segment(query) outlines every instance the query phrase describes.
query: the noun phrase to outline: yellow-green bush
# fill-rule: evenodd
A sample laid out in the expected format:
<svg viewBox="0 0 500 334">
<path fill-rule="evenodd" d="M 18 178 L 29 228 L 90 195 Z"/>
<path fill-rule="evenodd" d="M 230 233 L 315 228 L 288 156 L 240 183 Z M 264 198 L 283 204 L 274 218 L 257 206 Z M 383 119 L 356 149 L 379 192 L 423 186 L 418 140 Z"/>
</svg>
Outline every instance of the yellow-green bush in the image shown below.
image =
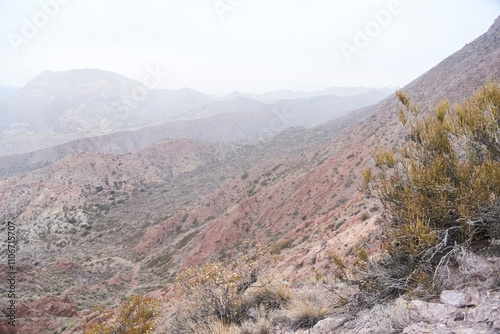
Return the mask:
<svg viewBox="0 0 500 334">
<path fill-rule="evenodd" d="M 201 265 L 188 268 L 177 276 L 177 281 L 187 305 L 178 312 L 175 331 L 181 333 L 193 333 L 193 324 L 198 324 L 200 328 L 215 320 L 220 321 L 225 324 L 240 324 L 247 316 L 246 312 L 249 305 L 245 302 L 244 295 L 248 288 L 257 281 L 260 274 L 276 259 L 267 248 L 261 245 L 247 241 L 241 244 L 241 249 L 237 251 L 235 257 L 228 262 L 224 263 L 217 261 L 209 261 Z"/>
<path fill-rule="evenodd" d="M 127 299 L 120 307 L 115 317 L 112 311 L 105 312 L 101 309 L 96 309 L 96 311 L 101 313 L 99 317 L 98 323 L 88 324 L 85 334 L 142 334 L 153 333 L 155 329 L 155 320 L 159 314 L 160 302 L 158 299 L 137 295 Z"/>
<path fill-rule="evenodd" d="M 474 247 L 485 243 L 499 231 L 500 161 L 500 88 L 497 82 L 486 82 L 483 87 L 464 101 L 452 107 L 444 101 L 430 115 L 423 115 L 407 95 L 399 90 L 396 94 L 403 105 L 399 113 L 400 122 L 409 130 L 407 143 L 401 147 L 396 154 L 386 149 L 378 149 L 373 157 L 377 170 L 364 169 L 362 190 L 379 198 L 392 217 L 386 233 L 391 240 L 386 248 L 391 257 L 391 265 L 398 263 L 407 264 L 406 273 L 392 279 L 405 279 L 406 285 L 392 284 L 405 292 L 417 289 L 419 285 L 426 284 L 436 265 L 443 263 L 442 259 L 448 255 L 455 245 Z"/>
</svg>

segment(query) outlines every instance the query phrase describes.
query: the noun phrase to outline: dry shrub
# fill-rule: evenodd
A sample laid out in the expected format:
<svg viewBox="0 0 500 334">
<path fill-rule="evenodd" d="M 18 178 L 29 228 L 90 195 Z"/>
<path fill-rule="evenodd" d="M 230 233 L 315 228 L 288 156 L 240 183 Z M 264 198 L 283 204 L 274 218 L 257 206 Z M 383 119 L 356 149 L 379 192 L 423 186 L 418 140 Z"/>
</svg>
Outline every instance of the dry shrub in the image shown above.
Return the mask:
<svg viewBox="0 0 500 334">
<path fill-rule="evenodd" d="M 309 328 L 313 327 L 317 322 L 327 317 L 331 313 L 326 307 L 318 305 L 318 303 L 313 300 L 309 298 L 301 298 L 299 299 L 295 299 L 287 306 L 285 316 L 292 321 L 292 325 L 294 329 L 303 328 L 301 329 Z"/>
<path fill-rule="evenodd" d="M 270 311 L 263 306 L 260 306 L 256 311 L 254 316 L 252 320 L 247 320 L 242 324 L 241 329 L 241 334 L 269 334 L 273 333 L 273 320 L 272 322 L 273 315 Z"/>
<path fill-rule="evenodd" d="M 347 268 L 341 257 L 339 256 L 334 252 L 332 254 L 332 258 L 335 264 L 341 272 L 343 276 L 344 279 L 348 279 L 349 278 L 348 274 L 346 270 Z"/>
<path fill-rule="evenodd" d="M 239 334 L 241 333 L 240 329 L 236 326 L 232 324 L 225 324 L 221 321 L 216 319 L 207 319 L 207 322 L 198 323 L 191 321 L 187 321 L 185 324 L 186 329 L 189 333 L 198 334 Z"/>
<path fill-rule="evenodd" d="M 184 296 L 184 306 L 177 312 L 176 321 L 173 326 L 175 333 L 192 333 L 193 324 L 204 326 L 216 319 L 227 325 L 232 324 L 239 325 L 248 317 L 247 312 L 250 305 L 246 303 L 244 297 L 248 288 L 257 281 L 260 274 L 276 261 L 276 257 L 272 256 L 267 248 L 261 245 L 246 241 L 241 244 L 241 249 L 237 249 L 237 254 L 231 261 L 224 263 L 217 261 L 209 261 L 201 265 L 191 267 L 178 275 L 177 282 Z"/>
<path fill-rule="evenodd" d="M 403 106 L 399 114 L 401 123 L 409 129 L 408 142 L 395 155 L 389 150 L 377 150 L 374 157 L 378 173 L 367 169 L 363 173 L 364 184 L 359 188 L 380 199 L 392 219 L 388 222 L 386 235 L 389 241 L 385 248 L 389 256 L 380 263 L 361 264 L 367 277 L 361 286 L 364 290 L 379 294 L 378 300 L 404 293 L 430 297 L 440 288 L 435 276 L 436 267 L 448 265 L 459 247 L 478 249 L 490 244 L 489 240 L 499 233 L 500 211 L 500 88 L 496 82 L 490 84 L 487 80 L 484 87 L 463 102 L 451 108 L 448 103 L 442 102 L 431 115 L 421 116 L 420 111 L 404 92 L 396 93 Z M 374 301 L 364 301 L 372 304 L 378 298 L 374 295 Z"/>
<path fill-rule="evenodd" d="M 112 334 L 116 333 L 129 334 L 141 334 L 154 332 L 155 328 L 155 320 L 159 314 L 160 302 L 158 299 L 137 295 L 127 299 L 120 307 L 113 320 L 113 311 L 105 312 L 101 309 L 97 309 L 101 314 L 98 324 L 88 324 L 85 334 Z"/>
<path fill-rule="evenodd" d="M 291 299 L 292 293 L 288 285 L 287 285 L 282 282 L 272 282 L 274 283 L 267 284 L 262 287 L 255 288 L 249 298 L 249 303 L 253 306 L 262 306 L 268 310 L 274 310 L 279 309 L 287 305 Z"/>
</svg>

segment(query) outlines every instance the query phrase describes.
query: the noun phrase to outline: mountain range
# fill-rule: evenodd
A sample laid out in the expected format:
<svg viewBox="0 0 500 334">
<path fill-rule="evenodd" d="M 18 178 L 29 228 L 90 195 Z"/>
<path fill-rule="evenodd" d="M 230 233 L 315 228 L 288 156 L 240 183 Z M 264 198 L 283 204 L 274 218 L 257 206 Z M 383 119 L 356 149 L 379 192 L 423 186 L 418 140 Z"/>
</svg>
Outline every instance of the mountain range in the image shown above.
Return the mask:
<svg viewBox="0 0 500 334">
<path fill-rule="evenodd" d="M 0 149 L 0 156 L 28 153 L 70 142 L 74 140 L 99 136 L 124 131 L 131 131 L 152 126 L 164 125 L 166 129 L 156 128 L 165 133 L 148 144 L 160 139 L 185 137 L 206 140 L 239 140 L 257 136 L 275 134 L 287 127 L 295 125 L 310 126 L 342 115 L 349 111 L 374 103 L 388 95 L 387 89 L 345 89 L 357 94 L 345 97 L 318 94 L 341 91 L 341 89 L 305 94 L 288 94 L 294 100 L 266 104 L 258 100 L 242 97 L 224 98 L 218 99 L 187 88 L 175 90 L 152 89 L 139 82 L 111 72 L 93 69 L 81 69 L 62 72 L 44 72 L 0 102 L 0 139 L 4 145 Z M 199 134 L 200 120 L 222 114 L 231 114 L 223 119 L 232 119 L 230 123 L 235 123 L 238 130 L 233 133 L 223 133 L 228 124 L 221 123 L 221 117 L 209 119 L 207 123 L 219 123 L 222 130 L 208 128 L 209 133 Z M 275 124 L 273 128 L 263 127 L 263 123 Z M 307 94 L 311 99 L 296 98 Z M 197 121 L 190 123 L 179 123 L 179 121 Z M 314 108 L 314 114 L 307 109 Z M 289 118 L 280 114 L 290 114 Z M 277 120 L 270 119 L 277 116 Z"/>
<path fill-rule="evenodd" d="M 25 278 L 18 288 L 26 292 L 19 302 L 19 318 L 26 334 L 43 327 L 48 334 L 63 327 L 65 332 L 82 332 L 96 305 L 117 305 L 123 295 L 146 294 L 162 297 L 166 310 L 175 309 L 177 303 L 173 283 L 180 270 L 209 258 L 222 260 L 231 257 L 234 245 L 250 239 L 272 247 L 282 258 L 267 274 L 296 284 L 314 275 L 325 275 L 336 267 L 330 254 L 335 253 L 349 261 L 360 246 L 375 257 L 380 248 L 383 213 L 378 201 L 364 197 L 358 190 L 363 167 L 371 164 L 372 153 L 379 146 L 397 147 L 407 139 L 397 116 L 399 104 L 395 95 L 378 102 L 383 91 L 345 90 L 343 96 L 331 94 L 312 96 L 282 92 L 256 97 L 236 93 L 219 100 L 190 90 L 174 91 L 151 90 L 135 111 L 118 109 L 121 99 L 135 83 L 115 74 L 93 70 L 78 70 L 62 73 L 45 73 L 0 103 L 4 147 L 12 147 L 22 133 L 52 134 L 43 150 L 0 158 L 0 166 L 4 179 L 0 181 L 0 218 L 17 223 L 19 239 L 18 266 Z M 487 32 L 407 85 L 404 90 L 428 112 L 443 99 L 457 102 L 500 74 L 500 21 L 499 17 Z M 81 138 L 54 147 L 57 142 L 82 133 L 93 138 Z M 159 326 L 168 327 L 170 313 L 166 312 Z M 30 117 L 30 108 L 36 108 L 41 118 Z M 5 269 L 0 274 L 0 280 L 7 280 Z M 27 151 L 26 146 L 19 144 L 19 152 Z M 99 131 L 112 133 L 98 137 Z"/>
</svg>

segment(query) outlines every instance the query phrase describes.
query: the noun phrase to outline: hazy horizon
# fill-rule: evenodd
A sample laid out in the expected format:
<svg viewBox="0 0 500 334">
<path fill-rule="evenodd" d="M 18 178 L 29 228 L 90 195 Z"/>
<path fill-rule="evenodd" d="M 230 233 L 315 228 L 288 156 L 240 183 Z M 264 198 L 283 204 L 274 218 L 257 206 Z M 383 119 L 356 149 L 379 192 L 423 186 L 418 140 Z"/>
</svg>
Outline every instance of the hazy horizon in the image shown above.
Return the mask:
<svg viewBox="0 0 500 334">
<path fill-rule="evenodd" d="M 273 90 L 260 91 L 254 92 L 249 92 L 243 91 L 236 89 L 225 93 L 217 94 L 210 94 L 201 90 L 186 86 L 186 87 L 171 88 L 170 90 L 175 90 L 190 89 L 198 91 L 206 95 L 210 95 L 216 97 L 218 96 L 223 97 L 231 94 L 238 93 L 242 95 L 259 95 L 264 94 L 281 92 L 302 93 L 312 93 L 330 90 L 331 89 L 379 89 L 377 90 L 394 89 L 391 87 L 381 87 L 359 86 L 332 86 L 320 88 L 315 90 L 311 90 L 291 89 L 285 88 Z M 37 77 L 46 71 L 53 72 L 62 72 L 76 70 L 97 70 L 101 71 L 110 72 L 121 75 L 125 77 L 123 74 L 101 69 L 95 68 L 77 68 L 73 69 L 58 71 L 44 70 L 36 75 L 25 84 L 27 84 L 33 79 Z M 1 85 L 0 89 L 8 90 L 11 93 L 15 92 L 16 90 L 24 87 L 26 85 L 18 86 L 5 86 Z M 157 88 L 160 89 L 170 89 L 168 88 Z M 132 78 L 128 79 L 136 80 Z"/>
<path fill-rule="evenodd" d="M 260 0 L 156 1 L 138 3 L 127 1 L 30 0 L 22 3 L 12 2 L 0 4 L 0 29 L 2 33 L 0 61 L 0 87 L 21 87 L 44 70 L 57 71 L 84 68 L 94 68 L 114 72 L 139 81 L 153 68 L 164 74 L 153 88 L 170 89 L 190 88 L 212 95 L 225 95 L 237 90 L 246 95 L 287 89 L 293 91 L 316 91 L 332 87 L 347 87 L 398 88 L 407 84 L 485 32 L 500 13 L 500 2 L 491 0 L 473 2 L 445 0 L 439 3 L 410 0 L 359 1 L 355 4 L 323 0 L 312 3 L 278 0 L 271 3 Z"/>
</svg>

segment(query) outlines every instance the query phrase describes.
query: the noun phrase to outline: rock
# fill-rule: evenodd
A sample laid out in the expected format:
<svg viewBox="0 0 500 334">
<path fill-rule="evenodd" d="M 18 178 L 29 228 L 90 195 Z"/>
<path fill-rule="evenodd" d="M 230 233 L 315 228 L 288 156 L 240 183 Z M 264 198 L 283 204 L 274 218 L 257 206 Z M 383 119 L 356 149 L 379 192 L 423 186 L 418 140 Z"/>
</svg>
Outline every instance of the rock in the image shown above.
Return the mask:
<svg viewBox="0 0 500 334">
<path fill-rule="evenodd" d="M 461 290 L 446 290 L 441 292 L 440 299 L 441 303 L 453 306 L 458 308 L 470 306 L 475 306 L 479 305 L 481 301 L 480 294 L 479 290 L 474 287 L 468 287 Z"/>
<path fill-rule="evenodd" d="M 17 328 L 9 324 L 7 319 L 0 321 L 0 333 L 5 334 L 17 334 Z M 17 327 L 17 322 L 16 325 Z"/>
<path fill-rule="evenodd" d="M 337 318 L 335 318 L 329 317 L 318 322 L 313 328 L 309 330 L 308 334 L 326 334 L 331 333 L 335 330 L 342 326 L 348 319 L 343 317 Z"/>
<path fill-rule="evenodd" d="M 413 324 L 405 328 L 402 333 L 405 334 L 412 334 L 431 333 L 436 334 L 440 333 L 444 333 L 441 331 L 446 327 L 442 324 L 434 325 L 430 325 L 420 322 L 419 323 Z"/>
<path fill-rule="evenodd" d="M 58 317 L 74 317 L 77 313 L 76 307 L 74 306 L 72 301 L 66 296 L 62 297 L 50 296 L 46 296 L 35 301 L 20 304 L 17 316 L 20 318 L 53 316 Z"/>
<path fill-rule="evenodd" d="M 55 243 L 56 246 L 61 247 L 65 247 L 67 244 L 67 240 L 63 239 L 59 240 Z"/>
<path fill-rule="evenodd" d="M 420 322 L 407 327 L 403 330 L 402 334 L 453 334 L 494 334 L 498 332 L 491 328 L 487 324 L 467 323 L 459 323 L 452 326 L 448 326 L 444 324 L 427 324 Z"/>
<path fill-rule="evenodd" d="M 453 317 L 455 312 L 457 308 L 453 306 L 436 303 L 429 303 L 417 300 L 414 300 L 408 303 L 409 313 L 410 319 L 415 322 L 428 322 L 426 323 L 444 321 L 448 319 Z"/>
<path fill-rule="evenodd" d="M 493 287 L 497 283 L 498 279 L 498 270 L 497 265 L 488 261 L 484 258 L 470 251 L 463 251 L 457 258 L 460 270 L 465 279 L 466 283 L 473 281 L 475 282 L 480 281 L 484 282 L 483 288 L 487 289 Z"/>
<path fill-rule="evenodd" d="M 407 327 L 411 322 L 410 315 L 409 302 L 401 298 L 397 298 L 395 301 L 386 307 L 383 313 L 387 319 L 390 323 L 392 328 L 397 329 L 395 328 L 401 329 Z"/>
</svg>

